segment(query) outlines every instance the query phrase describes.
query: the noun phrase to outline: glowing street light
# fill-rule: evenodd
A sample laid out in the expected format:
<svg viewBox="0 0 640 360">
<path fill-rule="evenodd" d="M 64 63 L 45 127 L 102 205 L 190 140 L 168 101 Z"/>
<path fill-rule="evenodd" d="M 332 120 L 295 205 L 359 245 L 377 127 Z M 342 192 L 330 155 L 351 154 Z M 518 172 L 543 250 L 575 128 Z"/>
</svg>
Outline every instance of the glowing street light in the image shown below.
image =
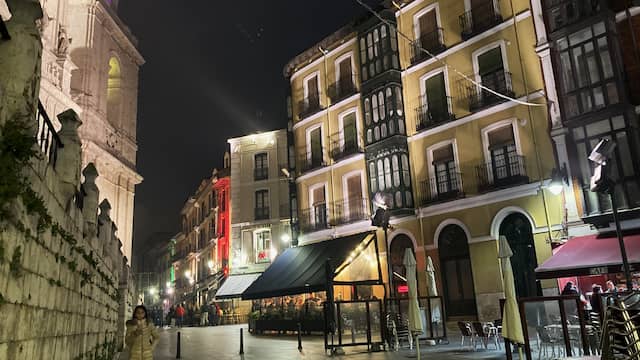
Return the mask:
<svg viewBox="0 0 640 360">
<path fill-rule="evenodd" d="M 285 244 L 289 244 L 290 240 L 291 242 L 291 238 L 288 233 L 287 235 L 286 233 L 281 236 L 282 243 L 283 242 Z"/>
<path fill-rule="evenodd" d="M 207 265 L 209 269 L 213 269 L 214 265 L 214 262 L 212 260 L 208 260 Z"/>
<path fill-rule="evenodd" d="M 186 270 L 184 274 L 187 279 L 191 279 L 191 272 L 190 270 Z"/>
</svg>

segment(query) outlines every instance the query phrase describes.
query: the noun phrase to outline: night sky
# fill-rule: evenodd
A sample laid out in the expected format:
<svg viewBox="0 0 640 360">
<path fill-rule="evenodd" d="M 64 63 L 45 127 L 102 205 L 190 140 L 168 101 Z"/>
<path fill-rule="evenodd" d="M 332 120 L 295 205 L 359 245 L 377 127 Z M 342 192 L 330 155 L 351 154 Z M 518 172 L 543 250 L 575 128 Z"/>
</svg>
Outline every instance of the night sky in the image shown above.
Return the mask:
<svg viewBox="0 0 640 360">
<path fill-rule="evenodd" d="M 283 76 L 283 67 L 291 59 L 343 25 L 366 12 L 355 0 L 268 0 L 234 1 L 202 0 L 120 0 L 119 14 L 139 40 L 139 48 L 147 63 L 141 67 L 138 108 L 138 144 L 137 169 L 145 181 L 136 187 L 134 248 L 150 241 L 167 240 L 166 234 L 153 240 L 153 233 L 177 233 L 179 229 L 179 212 L 186 199 L 194 192 L 202 179 L 209 176 L 214 167 L 221 167 L 227 139 L 259 131 L 286 128 L 286 98 L 288 85 Z"/>
</svg>

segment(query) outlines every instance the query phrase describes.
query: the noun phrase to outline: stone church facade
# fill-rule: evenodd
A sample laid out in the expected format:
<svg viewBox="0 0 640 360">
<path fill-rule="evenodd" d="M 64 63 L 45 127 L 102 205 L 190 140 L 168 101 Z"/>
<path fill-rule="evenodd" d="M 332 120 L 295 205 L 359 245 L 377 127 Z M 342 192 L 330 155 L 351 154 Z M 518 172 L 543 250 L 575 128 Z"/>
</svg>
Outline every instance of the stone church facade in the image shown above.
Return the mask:
<svg viewBox="0 0 640 360">
<path fill-rule="evenodd" d="M 138 71 L 144 60 L 137 48 L 137 41 L 128 28 L 117 15 L 118 0 L 40 0 L 44 16 L 39 22 L 43 43 L 42 74 L 40 100 L 49 115 L 58 114 L 67 109 L 76 110 L 83 122 L 80 131 L 83 154 L 83 166 L 93 162 L 101 176 L 97 179 L 101 200 L 107 199 L 112 206 L 112 217 L 118 225 L 118 235 L 121 240 L 124 255 L 131 261 L 135 188 L 142 180 L 136 169 L 136 158 L 137 148 L 136 135 L 138 83 Z"/>
</svg>

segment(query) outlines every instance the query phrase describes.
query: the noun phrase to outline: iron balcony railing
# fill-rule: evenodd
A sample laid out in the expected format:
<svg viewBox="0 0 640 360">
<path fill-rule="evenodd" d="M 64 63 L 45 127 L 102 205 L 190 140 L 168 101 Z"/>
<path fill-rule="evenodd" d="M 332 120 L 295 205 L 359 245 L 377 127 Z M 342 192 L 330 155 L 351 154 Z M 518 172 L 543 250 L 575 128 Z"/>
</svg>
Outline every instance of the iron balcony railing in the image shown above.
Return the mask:
<svg viewBox="0 0 640 360">
<path fill-rule="evenodd" d="M 466 94 L 469 107 L 469 111 L 473 112 L 486 107 L 505 101 L 505 99 L 487 90 L 482 89 L 478 86 L 465 82 Z M 510 97 L 514 96 L 511 73 L 507 72 L 500 68 L 499 70 L 479 76 L 480 82 L 483 86 L 503 95 Z"/>
<path fill-rule="evenodd" d="M 319 97 L 316 93 L 315 95 L 308 96 L 308 97 L 298 102 L 299 115 L 298 113 L 299 119 L 305 118 L 320 111 L 322 108 Z"/>
<path fill-rule="evenodd" d="M 39 100 L 36 116 L 38 127 L 36 137 L 36 141 L 39 148 L 47 159 L 50 164 L 55 168 L 57 160 L 58 149 L 63 147 L 63 145 L 41 102 Z"/>
<path fill-rule="evenodd" d="M 300 230 L 303 232 L 311 232 L 330 228 L 329 227 L 329 221 L 328 208 L 326 203 L 318 203 L 311 207 L 312 208 L 302 209 L 300 212 L 299 222 Z"/>
<path fill-rule="evenodd" d="M 490 162 L 482 164 L 476 167 L 478 179 L 478 187 L 480 192 L 493 190 L 501 188 L 523 184 L 529 182 L 526 172 L 525 160 L 524 156 L 514 154 L 510 154 L 500 158 L 493 158 Z"/>
<path fill-rule="evenodd" d="M 438 28 L 430 33 L 423 34 L 411 43 L 411 64 L 413 65 L 423 61 L 432 57 L 428 54 L 436 55 L 446 49 L 444 42 L 444 33 L 442 28 Z"/>
<path fill-rule="evenodd" d="M 443 172 L 434 177 L 424 180 L 420 182 L 421 196 L 420 201 L 422 205 L 452 200 L 464 197 L 462 182 L 462 174 L 456 170 L 457 171 L 451 171 Z"/>
<path fill-rule="evenodd" d="M 255 220 L 265 220 L 270 218 L 270 208 L 268 207 L 258 207 L 254 209 L 255 211 Z"/>
<path fill-rule="evenodd" d="M 330 136 L 330 141 L 331 145 L 330 152 L 331 158 L 335 161 L 345 158 L 351 155 L 364 152 L 364 149 L 358 144 L 358 140 L 356 136 L 349 136 L 345 138 L 344 133 L 336 133 Z"/>
<path fill-rule="evenodd" d="M 500 12 L 499 0 L 487 0 L 485 3 L 475 7 L 459 16 L 459 20 L 461 28 L 461 35 L 464 41 L 465 40 L 484 31 L 489 29 L 503 21 Z"/>
<path fill-rule="evenodd" d="M 447 96 L 433 97 L 427 98 L 426 96 L 422 96 L 418 100 L 420 104 L 415 110 L 416 114 L 416 130 L 419 131 L 436 126 L 440 124 L 448 122 L 455 119 L 455 115 L 451 113 L 451 97 Z"/>
<path fill-rule="evenodd" d="M 335 82 L 329 86 L 328 93 L 332 103 L 336 103 L 350 96 L 355 94 L 358 90 L 356 84 L 356 80 L 354 75 L 349 75 L 347 76 L 342 76 Z"/>
<path fill-rule="evenodd" d="M 351 198 L 334 202 L 334 215 L 333 224 L 338 225 L 347 224 L 364 220 L 369 220 L 370 218 L 369 202 L 367 198 L 360 197 Z"/>
<path fill-rule="evenodd" d="M 321 151 L 301 152 L 298 158 L 297 164 L 301 174 L 307 172 L 326 166 L 324 159 L 324 150 Z"/>
<path fill-rule="evenodd" d="M 263 167 L 261 168 L 255 168 L 254 171 L 254 180 L 256 181 L 268 179 L 268 167 Z"/>
</svg>

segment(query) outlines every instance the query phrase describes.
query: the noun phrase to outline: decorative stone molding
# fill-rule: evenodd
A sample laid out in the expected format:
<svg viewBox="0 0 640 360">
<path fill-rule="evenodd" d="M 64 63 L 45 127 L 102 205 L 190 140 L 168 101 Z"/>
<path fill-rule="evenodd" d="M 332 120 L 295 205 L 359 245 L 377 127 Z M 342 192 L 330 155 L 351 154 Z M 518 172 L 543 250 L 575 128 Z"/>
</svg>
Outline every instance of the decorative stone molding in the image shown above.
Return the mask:
<svg viewBox="0 0 640 360">
<path fill-rule="evenodd" d="M 98 222 L 97 213 L 99 194 L 99 190 L 95 182 L 98 176 L 98 172 L 93 163 L 89 163 L 84 169 L 82 173 L 85 178 L 82 188 L 84 192 L 84 206 L 82 211 L 84 220 L 83 233 L 84 237 L 93 241 L 94 238 L 97 238 L 97 220 Z M 101 254 L 102 249 L 99 249 Z"/>
<path fill-rule="evenodd" d="M 58 164 L 57 171 L 61 181 L 59 189 L 59 194 L 63 204 L 69 211 L 69 206 L 77 191 L 78 185 L 80 182 L 80 173 L 82 153 L 81 152 L 81 142 L 78 133 L 78 127 L 82 124 L 76 112 L 70 109 L 57 116 L 62 126 L 58 134 L 64 146 L 58 152 Z"/>
</svg>

